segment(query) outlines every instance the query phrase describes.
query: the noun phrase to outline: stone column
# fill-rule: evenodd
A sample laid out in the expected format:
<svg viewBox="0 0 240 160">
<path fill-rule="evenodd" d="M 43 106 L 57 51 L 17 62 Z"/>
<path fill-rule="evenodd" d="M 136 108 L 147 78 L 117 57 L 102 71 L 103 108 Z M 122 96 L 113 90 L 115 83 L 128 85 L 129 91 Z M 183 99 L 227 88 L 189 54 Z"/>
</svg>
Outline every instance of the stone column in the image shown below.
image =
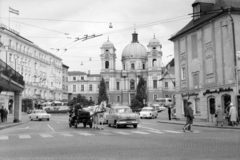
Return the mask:
<svg viewBox="0 0 240 160">
<path fill-rule="evenodd" d="M 17 122 L 21 122 L 21 118 L 22 104 L 22 94 L 19 92 L 15 92 L 14 99 L 14 118 L 13 122 L 15 123 Z"/>
</svg>

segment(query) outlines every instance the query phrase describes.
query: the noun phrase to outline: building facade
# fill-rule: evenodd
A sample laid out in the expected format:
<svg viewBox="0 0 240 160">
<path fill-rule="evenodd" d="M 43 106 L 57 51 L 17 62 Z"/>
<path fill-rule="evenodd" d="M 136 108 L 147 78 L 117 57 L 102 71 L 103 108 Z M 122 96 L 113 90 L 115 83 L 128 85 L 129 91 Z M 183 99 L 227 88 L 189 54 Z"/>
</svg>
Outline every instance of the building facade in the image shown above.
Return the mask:
<svg viewBox="0 0 240 160">
<path fill-rule="evenodd" d="M 68 71 L 69 67 L 67 65 L 63 64 L 62 65 L 62 96 L 61 100 L 66 101 L 70 100 L 68 98 Z"/>
<path fill-rule="evenodd" d="M 0 59 L 10 66 L 24 77 L 25 84 L 25 88 L 22 94 L 23 101 L 26 100 L 30 100 L 33 107 L 35 103 L 40 103 L 41 101 L 52 100 L 61 100 L 62 96 L 62 66 L 61 59 L 53 54 L 42 49 L 32 42 L 25 38 L 21 36 L 18 32 L 11 30 L 7 29 L 5 25 L 1 24 L 0 29 L 0 41 L 3 45 L 8 47 L 8 51 L 4 50 L 4 46 L 0 48 Z M 0 96 L 2 96 L 10 100 L 13 96 L 14 93 L 10 92 L 2 92 Z M 26 111 L 26 107 L 24 105 L 31 104 L 26 102 L 23 105 L 23 111 Z M 27 107 L 31 107 L 30 105 Z"/>
<path fill-rule="evenodd" d="M 108 40 L 104 42 L 101 48 L 101 52 L 100 56 L 101 60 L 101 71 L 99 75 L 93 75 L 81 72 L 69 72 L 69 93 L 74 94 L 80 93 L 87 97 L 92 98 L 96 103 L 98 98 L 98 87 L 102 76 L 104 79 L 106 84 L 107 92 L 109 99 L 109 104 L 114 105 L 118 104 L 121 105 L 127 105 L 131 104 L 131 100 L 135 98 L 137 86 L 140 76 L 144 78 L 146 82 L 147 86 L 147 94 L 148 98 L 145 103 L 153 103 L 155 99 L 159 97 L 163 97 L 163 90 L 162 81 L 158 80 L 162 78 L 162 53 L 161 49 L 162 47 L 159 41 L 155 37 L 150 41 L 146 48 L 142 44 L 138 42 L 138 35 L 135 31 L 132 35 L 132 42 L 125 47 L 122 53 L 122 70 L 116 70 L 116 50 L 113 43 Z"/>
<path fill-rule="evenodd" d="M 211 121 L 210 108 L 216 108 L 217 105 L 221 105 L 226 111 L 226 103 L 230 101 L 237 106 L 239 112 L 239 96 L 238 84 L 239 74 L 235 75 L 235 68 L 239 62 L 236 54 L 240 49 L 239 40 L 240 42 L 240 14 L 239 12 L 240 2 L 236 0 L 197 0 L 192 4 L 193 10 L 193 19 L 182 29 L 169 40 L 174 42 L 175 63 L 176 99 L 176 113 L 178 118 L 184 118 L 184 109 L 187 101 L 191 101 L 193 104 L 193 108 L 196 120 Z"/>
</svg>

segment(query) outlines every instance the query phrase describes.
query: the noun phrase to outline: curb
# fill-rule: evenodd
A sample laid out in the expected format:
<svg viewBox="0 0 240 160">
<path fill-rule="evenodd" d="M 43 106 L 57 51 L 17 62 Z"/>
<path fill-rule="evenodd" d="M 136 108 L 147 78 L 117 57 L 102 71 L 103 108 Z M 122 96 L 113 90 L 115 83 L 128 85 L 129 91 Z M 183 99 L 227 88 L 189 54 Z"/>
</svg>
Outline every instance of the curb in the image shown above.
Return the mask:
<svg viewBox="0 0 240 160">
<path fill-rule="evenodd" d="M 24 124 L 30 122 L 28 121 L 24 122 L 23 122 L 11 124 L 3 126 L 0 126 L 0 130 L 7 129 L 5 128 L 10 128 L 16 126 Z"/>
<path fill-rule="evenodd" d="M 223 129 L 229 129 L 236 130 L 240 130 L 240 128 L 233 128 L 235 127 L 232 128 L 228 127 L 224 127 L 210 126 L 197 124 L 193 124 L 193 126 L 202 127 L 214 128 Z M 180 125 L 184 125 L 184 124 L 172 122 L 158 121 L 156 122 L 160 123 L 173 124 Z"/>
</svg>

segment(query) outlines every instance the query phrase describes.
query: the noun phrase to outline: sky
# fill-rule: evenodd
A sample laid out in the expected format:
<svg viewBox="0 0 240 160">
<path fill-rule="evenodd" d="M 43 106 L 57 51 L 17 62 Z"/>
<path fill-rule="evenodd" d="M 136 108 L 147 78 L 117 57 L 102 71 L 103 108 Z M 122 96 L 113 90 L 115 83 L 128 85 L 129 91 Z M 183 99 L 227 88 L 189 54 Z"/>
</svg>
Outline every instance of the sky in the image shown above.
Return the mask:
<svg viewBox="0 0 240 160">
<path fill-rule="evenodd" d="M 124 49 L 132 41 L 132 35 L 135 26 L 139 42 L 147 48 L 149 41 L 155 36 L 160 42 L 162 46 L 163 57 L 162 58 L 164 66 L 174 57 L 174 45 L 168 39 L 186 25 L 192 18 L 189 14 L 192 13 L 192 3 L 196 0 L 0 0 L 0 22 L 19 32 L 21 36 L 25 37 L 40 47 L 61 58 L 63 63 L 69 67 L 69 71 L 77 71 L 90 72 L 94 74 L 100 73 L 101 67 L 101 62 L 100 57 L 102 44 L 109 39 L 114 45 L 116 49 L 116 69 L 122 70 L 121 56 Z M 82 38 L 86 35 L 94 35 L 101 35 L 101 36 L 83 41 L 79 40 L 75 42 L 76 38 Z M 19 15 L 9 13 L 9 7 L 19 11 Z M 109 28 L 111 22 L 113 27 Z"/>
</svg>

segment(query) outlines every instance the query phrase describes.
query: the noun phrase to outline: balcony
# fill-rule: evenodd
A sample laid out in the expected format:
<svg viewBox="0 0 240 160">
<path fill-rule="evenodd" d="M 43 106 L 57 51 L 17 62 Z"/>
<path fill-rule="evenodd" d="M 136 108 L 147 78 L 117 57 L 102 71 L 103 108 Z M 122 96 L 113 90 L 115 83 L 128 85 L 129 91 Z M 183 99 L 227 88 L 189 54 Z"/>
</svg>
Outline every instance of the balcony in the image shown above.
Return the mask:
<svg viewBox="0 0 240 160">
<path fill-rule="evenodd" d="M 12 80 L 18 83 L 23 86 L 25 85 L 25 83 L 23 79 L 23 76 L 13 69 L 11 67 L 1 60 L 0 61 L 0 71 L 4 76 L 8 77 Z"/>
</svg>

